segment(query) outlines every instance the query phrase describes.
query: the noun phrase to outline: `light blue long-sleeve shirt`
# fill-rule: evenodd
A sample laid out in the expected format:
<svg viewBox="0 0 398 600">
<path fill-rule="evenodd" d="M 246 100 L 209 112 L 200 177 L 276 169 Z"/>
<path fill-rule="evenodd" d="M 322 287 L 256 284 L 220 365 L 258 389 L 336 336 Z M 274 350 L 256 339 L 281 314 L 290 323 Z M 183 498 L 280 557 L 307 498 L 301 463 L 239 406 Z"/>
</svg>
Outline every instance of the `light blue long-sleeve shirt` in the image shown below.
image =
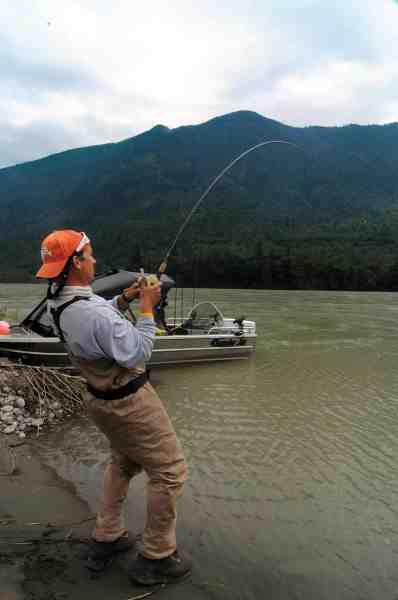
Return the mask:
<svg viewBox="0 0 398 600">
<path fill-rule="evenodd" d="M 66 286 L 55 300 L 49 301 L 49 307 L 59 308 L 63 304 L 76 296 L 83 296 L 89 299 L 71 304 L 61 313 L 60 324 L 67 346 L 72 354 L 82 359 L 91 360 L 106 358 L 114 360 L 122 367 L 131 368 L 148 361 L 152 352 L 156 330 L 153 318 L 146 316 L 139 317 L 136 326 L 126 319 L 118 308 L 117 303 L 117 296 L 111 300 L 106 300 L 94 294 L 90 287 Z"/>
</svg>

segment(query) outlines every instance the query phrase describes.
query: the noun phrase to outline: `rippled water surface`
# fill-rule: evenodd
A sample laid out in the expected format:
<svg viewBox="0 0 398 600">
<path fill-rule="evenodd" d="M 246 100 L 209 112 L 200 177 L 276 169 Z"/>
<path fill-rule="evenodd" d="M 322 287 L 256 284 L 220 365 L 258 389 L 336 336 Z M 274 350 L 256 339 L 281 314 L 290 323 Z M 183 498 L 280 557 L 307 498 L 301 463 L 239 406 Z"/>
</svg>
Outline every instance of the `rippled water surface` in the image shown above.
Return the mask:
<svg viewBox="0 0 398 600">
<path fill-rule="evenodd" d="M 380 293 L 375 294 L 287 291 L 200 290 L 199 299 L 212 299 L 228 317 L 244 314 L 258 323 L 258 343 L 256 355 L 251 360 L 153 371 L 153 383 L 170 412 L 190 465 L 190 478 L 180 503 L 178 541 L 193 554 L 195 565 L 194 580 L 207 598 L 288 599 L 398 599 L 398 374 L 398 303 L 396 294 Z M 107 458 L 107 443 L 86 418 L 80 418 L 40 441 L 42 456 L 60 475 L 74 483 L 78 492 L 95 511 L 101 488 L 102 471 Z M 133 484 L 126 509 L 127 524 L 134 531 L 141 531 L 144 518 L 143 487 L 144 479 L 141 475 Z M 5 296 L 4 286 L 0 286 L 0 305 Z"/>
</svg>

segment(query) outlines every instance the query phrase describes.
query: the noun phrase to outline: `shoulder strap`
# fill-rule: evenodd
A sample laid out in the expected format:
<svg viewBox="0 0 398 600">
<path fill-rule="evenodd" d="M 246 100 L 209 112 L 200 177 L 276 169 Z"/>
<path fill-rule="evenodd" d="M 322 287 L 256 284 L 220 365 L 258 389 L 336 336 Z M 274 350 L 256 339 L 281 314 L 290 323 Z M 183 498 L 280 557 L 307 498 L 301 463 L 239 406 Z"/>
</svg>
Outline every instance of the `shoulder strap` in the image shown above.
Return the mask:
<svg viewBox="0 0 398 600">
<path fill-rule="evenodd" d="M 51 308 L 50 311 L 59 337 L 61 341 L 65 343 L 65 339 L 62 330 L 60 326 L 60 318 L 63 311 L 69 306 L 78 301 L 83 300 L 89 300 L 89 298 L 84 296 L 83 297 L 79 296 L 75 296 L 70 300 L 62 305 L 58 308 Z"/>
</svg>

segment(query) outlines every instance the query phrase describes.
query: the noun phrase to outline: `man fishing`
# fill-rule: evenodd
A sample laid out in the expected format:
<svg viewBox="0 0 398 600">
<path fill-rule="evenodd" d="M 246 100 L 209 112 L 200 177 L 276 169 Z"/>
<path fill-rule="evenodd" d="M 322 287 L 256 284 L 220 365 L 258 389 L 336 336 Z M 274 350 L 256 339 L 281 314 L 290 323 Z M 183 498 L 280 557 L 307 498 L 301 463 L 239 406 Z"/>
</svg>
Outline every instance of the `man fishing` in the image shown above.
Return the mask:
<svg viewBox="0 0 398 600">
<path fill-rule="evenodd" d="M 115 554 L 129 550 L 133 545 L 123 524 L 122 509 L 131 478 L 143 469 L 147 475 L 147 519 L 143 535 L 142 547 L 130 566 L 129 575 L 134 582 L 144 585 L 153 585 L 179 579 L 191 571 L 191 561 L 176 550 L 176 500 L 181 493 L 187 472 L 185 460 L 174 430 L 166 411 L 155 391 L 147 380 L 145 365 L 151 355 L 155 334 L 153 310 L 160 300 L 160 285 L 151 286 L 145 285 L 145 280 L 124 290 L 122 294 L 109 301 L 94 294 L 91 288 L 95 273 L 95 260 L 90 240 L 85 234 L 70 230 L 52 232 L 43 240 L 41 248 L 42 264 L 36 277 L 49 279 L 48 307 L 59 337 L 66 344 L 72 363 L 77 366 L 87 383 L 88 391 L 86 402 L 87 411 L 97 426 L 108 438 L 111 449 L 111 459 L 105 470 L 103 496 L 92 537 L 87 564 L 91 570 L 99 571 L 105 568 Z M 122 315 L 134 298 L 139 298 L 140 316 L 135 326 Z"/>
</svg>

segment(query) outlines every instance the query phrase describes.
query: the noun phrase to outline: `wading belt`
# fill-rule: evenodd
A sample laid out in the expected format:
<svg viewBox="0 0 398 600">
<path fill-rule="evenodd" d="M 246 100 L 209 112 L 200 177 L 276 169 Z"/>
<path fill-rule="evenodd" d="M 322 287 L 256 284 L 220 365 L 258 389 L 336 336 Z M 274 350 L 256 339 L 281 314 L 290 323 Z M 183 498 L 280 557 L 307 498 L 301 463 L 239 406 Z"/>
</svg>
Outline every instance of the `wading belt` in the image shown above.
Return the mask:
<svg viewBox="0 0 398 600">
<path fill-rule="evenodd" d="M 109 400 L 121 399 L 122 398 L 135 393 L 147 382 L 148 378 L 147 374 L 148 373 L 144 372 L 134 379 L 130 381 L 125 385 L 121 387 L 111 390 L 107 391 L 102 391 L 95 389 L 87 383 L 87 388 L 90 393 L 98 399 Z"/>
</svg>

